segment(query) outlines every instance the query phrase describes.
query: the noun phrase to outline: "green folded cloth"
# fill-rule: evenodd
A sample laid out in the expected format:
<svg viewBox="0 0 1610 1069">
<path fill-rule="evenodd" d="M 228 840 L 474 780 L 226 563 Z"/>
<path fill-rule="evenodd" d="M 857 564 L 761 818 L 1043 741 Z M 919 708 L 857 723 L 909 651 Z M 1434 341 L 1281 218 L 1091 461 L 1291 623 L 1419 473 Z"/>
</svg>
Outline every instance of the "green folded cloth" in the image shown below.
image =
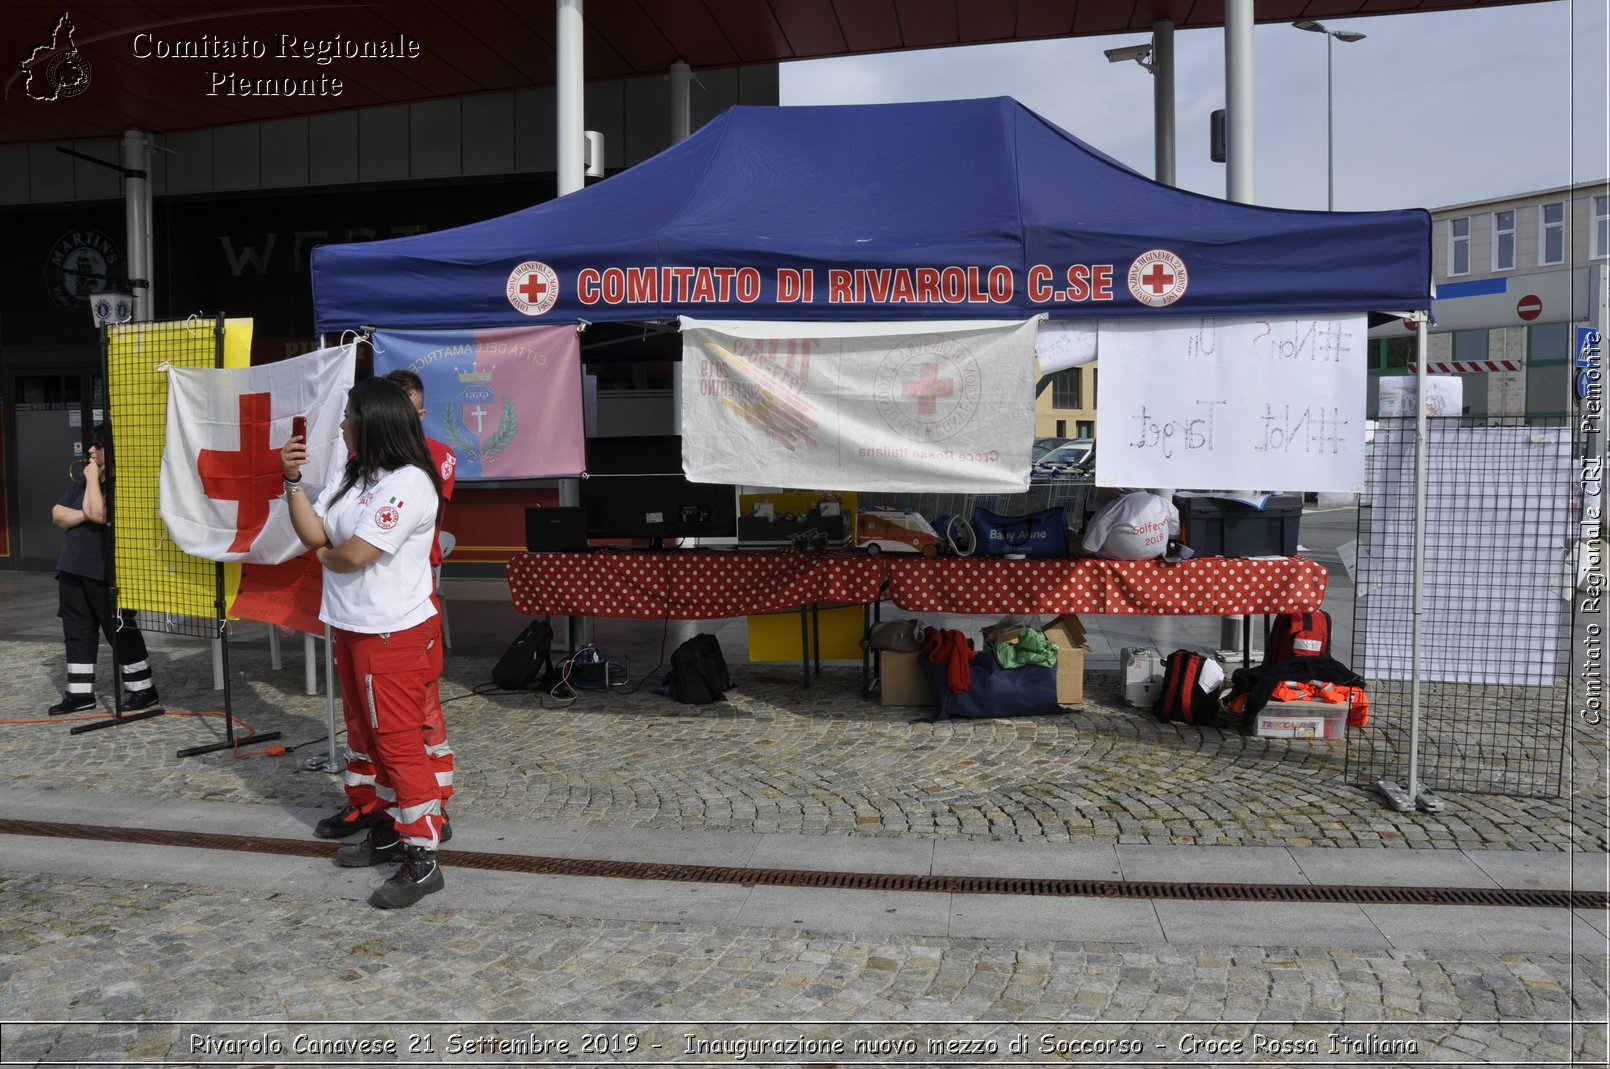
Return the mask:
<svg viewBox="0 0 1610 1069">
<path fill-rule="evenodd" d="M 1015 668 L 1030 665 L 1048 667 L 1054 667 L 1057 662 L 1058 647 L 1040 631 L 1030 628 L 1022 630 L 1016 637 L 1015 642 L 1002 642 L 995 645 L 995 652 L 998 662 L 1005 668 Z"/>
</svg>

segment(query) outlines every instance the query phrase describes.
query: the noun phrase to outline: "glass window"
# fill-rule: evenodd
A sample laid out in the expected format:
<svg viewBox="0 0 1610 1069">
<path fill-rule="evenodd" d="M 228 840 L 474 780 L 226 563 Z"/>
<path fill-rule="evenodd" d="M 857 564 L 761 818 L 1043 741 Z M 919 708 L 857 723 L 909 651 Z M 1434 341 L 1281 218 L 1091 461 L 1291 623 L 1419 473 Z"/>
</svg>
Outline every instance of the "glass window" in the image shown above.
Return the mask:
<svg viewBox="0 0 1610 1069">
<path fill-rule="evenodd" d="M 1462 275 L 1470 273 L 1470 220 L 1468 216 L 1450 219 L 1450 239 L 1448 265 L 1450 275 Z"/>
<path fill-rule="evenodd" d="M 1052 404 L 1054 408 L 1069 409 L 1084 408 L 1082 400 L 1082 368 L 1073 368 L 1056 373 L 1053 379 L 1053 393 Z"/>
<path fill-rule="evenodd" d="M 1553 202 L 1540 205 L 1539 265 L 1546 265 L 1563 263 L 1565 243 L 1565 202 Z"/>
<path fill-rule="evenodd" d="M 1488 359 L 1489 353 L 1488 331 L 1484 330 L 1454 332 L 1453 338 L 1453 359 L 1457 361 L 1484 361 Z"/>
<path fill-rule="evenodd" d="M 1527 327 L 1528 363 L 1532 365 L 1556 364 L 1567 363 L 1572 359 L 1571 349 L 1573 332 L 1569 323 L 1549 323 Z"/>
<path fill-rule="evenodd" d="M 1384 339 L 1384 369 L 1406 369 L 1413 363 L 1416 351 L 1416 338 L 1406 337 Z"/>
<path fill-rule="evenodd" d="M 1493 213 L 1494 238 L 1493 247 L 1493 271 L 1512 270 L 1515 266 L 1515 210 L 1505 210 Z"/>
<path fill-rule="evenodd" d="M 1094 438 L 1094 421 L 1081 420 L 1076 422 L 1076 437 L 1090 438 Z"/>
<path fill-rule="evenodd" d="M 1590 255 L 1594 258 L 1604 258 L 1610 255 L 1610 195 L 1598 195 L 1593 198 L 1593 228 L 1591 232 L 1591 246 Z"/>
<path fill-rule="evenodd" d="M 1554 421 L 1567 414 L 1568 395 L 1571 377 L 1570 368 L 1561 364 L 1528 365 L 1526 380 L 1526 419 L 1529 424 L 1544 420 Z"/>
</svg>

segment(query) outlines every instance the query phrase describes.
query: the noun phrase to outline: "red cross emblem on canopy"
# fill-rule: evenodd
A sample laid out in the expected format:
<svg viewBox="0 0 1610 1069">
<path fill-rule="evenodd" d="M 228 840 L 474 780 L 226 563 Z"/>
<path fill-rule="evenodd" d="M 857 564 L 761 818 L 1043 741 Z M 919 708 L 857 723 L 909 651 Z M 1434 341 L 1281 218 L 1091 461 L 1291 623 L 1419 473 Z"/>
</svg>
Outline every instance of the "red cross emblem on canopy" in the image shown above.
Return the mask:
<svg viewBox="0 0 1610 1069">
<path fill-rule="evenodd" d="M 1165 249 L 1153 249 L 1139 255 L 1132 264 L 1127 275 L 1128 289 L 1139 303 L 1153 307 L 1159 307 L 1171 304 L 1183 297 L 1189 284 L 1188 272 L 1184 263 L 1179 256 Z"/>
<path fill-rule="evenodd" d="M 506 282 L 505 295 L 511 305 L 523 315 L 539 316 L 550 310 L 559 298 L 559 278 L 553 268 L 540 261 L 531 260 L 521 263 L 510 272 Z"/>
<path fill-rule="evenodd" d="M 237 505 L 236 529 L 228 552 L 247 552 L 266 525 L 271 500 L 277 495 L 283 476 L 280 451 L 269 443 L 272 414 L 271 397 L 268 393 L 242 394 L 238 401 L 240 445 L 235 451 L 204 449 L 199 452 L 197 467 L 206 497 L 220 501 L 234 501 Z"/>
<path fill-rule="evenodd" d="M 548 286 L 546 282 L 540 275 L 534 273 L 528 274 L 525 281 L 518 289 L 528 302 L 535 304 L 539 303 L 541 299 L 548 291 Z"/>
<path fill-rule="evenodd" d="M 1169 286 L 1173 284 L 1175 276 L 1162 262 L 1154 262 L 1141 277 L 1142 282 L 1152 293 L 1161 294 Z"/>
</svg>

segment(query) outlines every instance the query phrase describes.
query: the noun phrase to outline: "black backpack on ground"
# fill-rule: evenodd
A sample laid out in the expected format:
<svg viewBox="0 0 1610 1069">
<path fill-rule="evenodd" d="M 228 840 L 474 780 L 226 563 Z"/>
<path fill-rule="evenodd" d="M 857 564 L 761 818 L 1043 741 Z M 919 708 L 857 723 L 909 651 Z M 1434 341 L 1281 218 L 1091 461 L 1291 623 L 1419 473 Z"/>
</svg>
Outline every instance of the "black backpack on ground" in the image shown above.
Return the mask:
<svg viewBox="0 0 1610 1069">
<path fill-rule="evenodd" d="M 726 700 L 725 692 L 732 688 L 731 678 L 717 639 L 709 633 L 701 633 L 685 641 L 672 653 L 669 671 L 664 681 L 670 697 L 679 702 L 690 704 L 708 704 Z"/>
<path fill-rule="evenodd" d="M 1206 658 L 1202 655 L 1181 649 L 1167 655 L 1161 694 L 1154 706 L 1154 712 L 1160 720 L 1211 725 L 1216 722 L 1218 715 L 1217 690 L 1208 693 L 1198 684 Z"/>
<path fill-rule="evenodd" d="M 549 684 L 554 675 L 551 653 L 554 634 L 551 624 L 546 620 L 537 620 L 528 625 L 499 659 L 493 670 L 493 682 L 500 689 L 513 691 L 533 689 Z"/>
</svg>

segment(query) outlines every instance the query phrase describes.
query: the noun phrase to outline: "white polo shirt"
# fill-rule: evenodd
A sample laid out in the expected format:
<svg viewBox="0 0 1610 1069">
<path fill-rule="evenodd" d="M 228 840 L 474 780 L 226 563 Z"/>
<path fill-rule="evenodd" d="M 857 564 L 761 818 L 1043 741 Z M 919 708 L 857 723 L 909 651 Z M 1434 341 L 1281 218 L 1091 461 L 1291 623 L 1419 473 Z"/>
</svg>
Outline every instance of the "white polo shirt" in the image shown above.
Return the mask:
<svg viewBox="0 0 1610 1069">
<path fill-rule="evenodd" d="M 437 613 L 431 598 L 434 583 L 429 561 L 439 500 L 428 474 L 414 466 L 383 473 L 373 486 L 355 485 L 338 499 L 333 499 L 344 473 L 337 469 L 313 506 L 323 520 L 331 546 L 338 546 L 355 536 L 381 549 L 381 555 L 367 566 L 352 572 L 324 571 L 320 619 L 334 627 L 366 634 L 390 633 L 418 625 Z"/>
</svg>

